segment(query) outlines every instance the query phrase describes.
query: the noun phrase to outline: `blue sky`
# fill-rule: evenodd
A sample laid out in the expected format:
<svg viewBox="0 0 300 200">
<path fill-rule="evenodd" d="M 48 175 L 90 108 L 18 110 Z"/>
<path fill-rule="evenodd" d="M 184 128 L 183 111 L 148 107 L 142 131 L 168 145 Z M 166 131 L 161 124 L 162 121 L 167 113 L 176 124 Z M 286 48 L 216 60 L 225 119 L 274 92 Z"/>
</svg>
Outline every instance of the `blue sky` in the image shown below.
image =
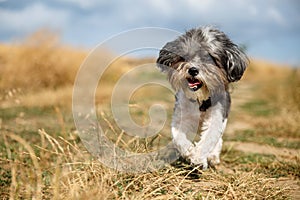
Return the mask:
<svg viewBox="0 0 300 200">
<path fill-rule="evenodd" d="M 134 28 L 147 27 L 160 27 L 172 29 L 181 32 L 196 27 L 210 24 L 219 28 L 229 35 L 232 40 L 238 44 L 242 44 L 246 45 L 248 54 L 252 57 L 270 60 L 276 62 L 287 63 L 293 65 L 300 65 L 300 1 L 296 0 L 118 0 L 14 0 L 0 0 L 0 42 L 13 42 L 33 32 L 38 29 L 47 27 L 60 33 L 62 42 L 67 44 L 92 48 L 106 39 L 121 32 Z"/>
</svg>

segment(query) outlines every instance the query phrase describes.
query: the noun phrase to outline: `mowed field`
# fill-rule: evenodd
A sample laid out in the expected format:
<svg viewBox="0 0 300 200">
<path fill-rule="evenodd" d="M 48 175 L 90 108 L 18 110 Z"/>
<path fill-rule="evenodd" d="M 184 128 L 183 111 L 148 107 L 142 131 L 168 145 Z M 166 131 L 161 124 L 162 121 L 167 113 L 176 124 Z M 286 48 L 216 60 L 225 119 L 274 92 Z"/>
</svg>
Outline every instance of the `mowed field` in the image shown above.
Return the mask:
<svg viewBox="0 0 300 200">
<path fill-rule="evenodd" d="M 72 113 L 72 94 L 74 81 L 80 65 L 88 54 L 88 50 L 71 48 L 60 44 L 56 36 L 46 31 L 39 31 L 18 44 L 0 44 L 0 199 L 300 199 L 300 68 L 293 68 L 251 58 L 251 63 L 242 80 L 231 85 L 232 107 L 227 128 L 224 135 L 224 144 L 221 156 L 221 164 L 214 169 L 202 171 L 179 161 L 153 172 L 141 173 L 123 173 L 107 167 L 91 156 L 82 143 L 75 126 Z M 140 139 L 123 132 L 116 124 L 110 106 L 112 90 L 121 76 L 138 66 L 155 62 L 155 58 L 137 59 L 123 57 L 113 61 L 100 80 L 95 99 L 99 123 L 107 136 L 121 148 L 134 152 L 143 153 L 156 150 L 171 140 L 170 123 L 174 100 L 172 92 L 157 86 L 146 87 L 136 91 L 130 98 L 129 109 L 132 118 L 137 124 L 144 125 L 149 123 L 149 107 L 154 103 L 159 103 L 165 107 L 168 119 L 159 134 L 144 139 Z M 142 74 L 132 74 L 132 80 L 144 78 L 148 80 L 161 75 L 146 71 Z M 114 56 L 104 51 L 99 56 L 107 59 Z"/>
</svg>

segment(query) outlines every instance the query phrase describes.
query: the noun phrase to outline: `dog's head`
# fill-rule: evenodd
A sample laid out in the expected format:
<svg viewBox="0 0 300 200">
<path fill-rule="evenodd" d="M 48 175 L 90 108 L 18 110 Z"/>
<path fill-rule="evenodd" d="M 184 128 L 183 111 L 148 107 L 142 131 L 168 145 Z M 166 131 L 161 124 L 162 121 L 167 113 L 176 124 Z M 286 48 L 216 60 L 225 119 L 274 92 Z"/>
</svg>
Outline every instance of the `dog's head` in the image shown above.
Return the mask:
<svg viewBox="0 0 300 200">
<path fill-rule="evenodd" d="M 207 99 L 211 94 L 227 88 L 228 83 L 240 80 L 245 70 L 248 63 L 248 58 L 223 32 L 211 27 L 203 27 L 205 28 L 193 29 L 171 42 L 168 42 L 160 51 L 157 61 L 158 67 L 163 71 L 168 73 L 169 79 L 175 90 L 183 89 L 189 97 L 194 99 L 197 98 Z"/>
</svg>

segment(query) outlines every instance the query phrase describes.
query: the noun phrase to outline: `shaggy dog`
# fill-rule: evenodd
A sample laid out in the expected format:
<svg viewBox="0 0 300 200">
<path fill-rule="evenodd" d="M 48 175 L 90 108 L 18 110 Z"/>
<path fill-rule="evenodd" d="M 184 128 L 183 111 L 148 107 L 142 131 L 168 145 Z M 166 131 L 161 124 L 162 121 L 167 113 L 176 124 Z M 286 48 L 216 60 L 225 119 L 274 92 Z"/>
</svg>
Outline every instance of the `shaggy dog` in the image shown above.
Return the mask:
<svg viewBox="0 0 300 200">
<path fill-rule="evenodd" d="M 173 142 L 177 149 L 183 157 L 195 165 L 200 165 L 204 169 L 219 163 L 222 144 L 222 136 L 226 125 L 231 103 L 230 95 L 228 91 L 228 86 L 230 82 L 234 82 L 240 80 L 248 64 L 248 58 L 224 33 L 212 27 L 202 27 L 204 28 L 192 29 L 175 40 L 166 44 L 160 51 L 157 61 L 157 65 L 163 72 L 167 73 L 169 81 L 176 92 L 176 100 L 172 122 L 172 131 Z"/>
</svg>

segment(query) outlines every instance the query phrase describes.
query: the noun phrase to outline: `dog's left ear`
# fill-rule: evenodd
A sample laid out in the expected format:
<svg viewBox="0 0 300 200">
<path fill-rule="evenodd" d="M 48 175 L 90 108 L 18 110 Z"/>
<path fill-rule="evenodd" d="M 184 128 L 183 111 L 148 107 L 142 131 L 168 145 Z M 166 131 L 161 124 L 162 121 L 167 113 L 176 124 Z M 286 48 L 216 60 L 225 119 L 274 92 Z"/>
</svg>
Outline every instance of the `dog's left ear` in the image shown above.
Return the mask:
<svg viewBox="0 0 300 200">
<path fill-rule="evenodd" d="M 225 55 L 223 58 L 222 64 L 225 69 L 227 72 L 227 77 L 228 81 L 233 82 L 240 80 L 249 62 L 248 58 L 240 48 L 234 44 L 230 44 L 227 49 L 225 46 L 225 52 L 224 50 Z"/>
<path fill-rule="evenodd" d="M 209 51 L 210 55 L 214 58 L 216 62 L 219 66 L 220 67 L 224 68 L 227 73 L 227 78 L 229 82 L 234 82 L 240 80 L 246 68 L 249 63 L 249 60 L 244 52 L 225 35 L 225 33 L 215 29 L 210 29 L 212 30 L 208 30 L 207 36 L 208 34 L 210 38 L 214 38 L 208 42 Z"/>
</svg>

